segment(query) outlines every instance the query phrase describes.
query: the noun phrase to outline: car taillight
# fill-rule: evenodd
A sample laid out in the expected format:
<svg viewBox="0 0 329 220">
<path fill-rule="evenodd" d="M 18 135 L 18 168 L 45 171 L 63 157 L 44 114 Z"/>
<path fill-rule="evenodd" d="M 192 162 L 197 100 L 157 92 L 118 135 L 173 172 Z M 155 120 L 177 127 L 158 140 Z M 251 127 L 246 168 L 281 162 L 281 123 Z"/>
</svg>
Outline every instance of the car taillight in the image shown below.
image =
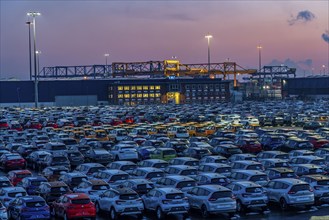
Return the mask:
<svg viewBox="0 0 329 220">
<path fill-rule="evenodd" d="M 169 200 L 162 200 L 163 205 L 164 204 L 167 204 L 171 201 Z"/>
<path fill-rule="evenodd" d="M 209 201 L 216 201 L 218 199 L 210 197 L 208 200 Z"/>
<path fill-rule="evenodd" d="M 230 197 L 235 200 L 237 198 L 235 197 L 237 196 L 233 195 Z"/>
<path fill-rule="evenodd" d="M 309 187 L 309 191 L 312 192 L 314 191 L 312 187 Z"/>
<path fill-rule="evenodd" d="M 116 204 L 120 205 L 126 202 L 123 200 L 118 200 L 114 202 L 116 202 Z"/>
<path fill-rule="evenodd" d="M 296 192 L 291 190 L 287 193 L 290 194 L 295 194 Z"/>
</svg>

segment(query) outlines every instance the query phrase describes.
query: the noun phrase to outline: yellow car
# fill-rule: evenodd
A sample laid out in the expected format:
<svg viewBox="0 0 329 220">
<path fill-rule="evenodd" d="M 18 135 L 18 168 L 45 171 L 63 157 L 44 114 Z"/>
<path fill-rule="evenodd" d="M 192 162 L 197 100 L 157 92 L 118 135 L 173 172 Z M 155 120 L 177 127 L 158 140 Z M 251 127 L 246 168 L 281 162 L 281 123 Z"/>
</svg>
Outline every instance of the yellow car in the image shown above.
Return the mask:
<svg viewBox="0 0 329 220">
<path fill-rule="evenodd" d="M 95 130 L 95 138 L 100 141 L 109 141 L 109 139 L 108 135 L 105 130 Z"/>
</svg>

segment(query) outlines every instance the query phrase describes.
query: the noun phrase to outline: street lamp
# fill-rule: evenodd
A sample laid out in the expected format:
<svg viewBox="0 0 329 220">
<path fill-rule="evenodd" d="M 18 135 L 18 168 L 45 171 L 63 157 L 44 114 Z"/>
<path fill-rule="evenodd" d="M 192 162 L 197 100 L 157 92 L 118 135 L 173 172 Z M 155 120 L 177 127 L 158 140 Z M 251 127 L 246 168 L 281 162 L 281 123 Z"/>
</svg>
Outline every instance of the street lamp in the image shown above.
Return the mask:
<svg viewBox="0 0 329 220">
<path fill-rule="evenodd" d="M 206 39 L 207 37 L 208 47 L 208 72 L 210 72 L 210 39 L 214 37 L 208 33 L 205 37 Z"/>
<path fill-rule="evenodd" d="M 261 52 L 262 46 L 260 45 L 258 45 L 257 48 L 259 52 L 259 73 L 261 70 Z"/>
<path fill-rule="evenodd" d="M 325 70 L 326 66 L 324 65 L 322 65 L 323 71 L 324 76 L 326 74 Z"/>
<path fill-rule="evenodd" d="M 36 17 L 41 15 L 41 13 L 37 12 L 30 12 L 26 14 L 28 15 L 26 16 L 31 16 L 33 19 L 32 24 L 33 22 L 33 27 L 34 51 L 34 77 L 35 97 L 35 108 L 38 108 L 38 87 L 37 70 L 37 62 L 36 55 L 37 57 L 36 50 L 36 19 L 35 19 Z"/>
<path fill-rule="evenodd" d="M 26 23 L 28 26 L 28 33 L 29 49 L 29 59 L 30 75 L 30 80 L 32 80 L 32 65 L 31 50 L 31 26 L 32 22 L 28 21 Z"/>
</svg>

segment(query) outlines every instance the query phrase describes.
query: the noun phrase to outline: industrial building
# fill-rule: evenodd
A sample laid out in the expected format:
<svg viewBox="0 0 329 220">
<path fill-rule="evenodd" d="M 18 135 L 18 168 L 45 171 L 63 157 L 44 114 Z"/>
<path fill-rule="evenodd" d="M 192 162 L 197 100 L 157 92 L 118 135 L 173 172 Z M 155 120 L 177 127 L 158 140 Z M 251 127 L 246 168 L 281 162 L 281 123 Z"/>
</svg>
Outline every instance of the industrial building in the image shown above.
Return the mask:
<svg viewBox="0 0 329 220">
<path fill-rule="evenodd" d="M 153 78 L 149 79 L 127 78 L 79 80 L 44 80 L 38 82 L 39 106 L 70 106 L 107 104 L 120 105 L 157 104 L 176 103 L 174 104 L 195 103 L 222 102 L 230 100 L 230 92 L 233 82 L 229 80 L 214 79 L 208 78 L 198 78 L 182 77 L 180 78 Z M 34 105 L 34 81 L 0 81 L 0 106 L 6 106 L 13 105 L 25 107 Z"/>
</svg>

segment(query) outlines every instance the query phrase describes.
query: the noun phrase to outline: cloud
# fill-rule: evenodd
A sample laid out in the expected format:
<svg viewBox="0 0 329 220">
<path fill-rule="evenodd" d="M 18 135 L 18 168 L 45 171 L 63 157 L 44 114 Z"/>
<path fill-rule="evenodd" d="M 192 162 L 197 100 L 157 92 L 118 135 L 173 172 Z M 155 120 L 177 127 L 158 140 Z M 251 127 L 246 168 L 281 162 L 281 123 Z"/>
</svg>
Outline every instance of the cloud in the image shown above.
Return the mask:
<svg viewBox="0 0 329 220">
<path fill-rule="evenodd" d="M 288 24 L 291 26 L 296 24 L 297 23 L 305 23 L 310 22 L 316 18 L 314 14 L 310 11 L 306 10 L 302 11 L 301 11 L 296 15 L 298 16 L 291 16 L 291 18 L 292 19 L 288 20 Z"/>
<path fill-rule="evenodd" d="M 329 31 L 327 30 L 326 32 L 322 34 L 322 38 L 325 42 L 329 43 Z"/>
</svg>

